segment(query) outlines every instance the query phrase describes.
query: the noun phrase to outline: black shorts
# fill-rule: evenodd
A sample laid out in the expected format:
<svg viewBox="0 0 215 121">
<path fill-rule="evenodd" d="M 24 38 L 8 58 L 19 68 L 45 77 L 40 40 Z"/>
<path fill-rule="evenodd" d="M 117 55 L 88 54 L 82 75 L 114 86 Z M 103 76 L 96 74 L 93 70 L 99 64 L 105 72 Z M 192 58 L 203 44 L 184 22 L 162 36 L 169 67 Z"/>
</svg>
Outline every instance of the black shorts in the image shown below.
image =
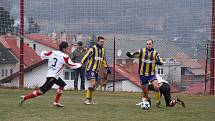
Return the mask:
<svg viewBox="0 0 215 121">
<path fill-rule="evenodd" d="M 57 79 L 53 77 L 47 77 L 47 79 L 45 83 L 46 84 L 43 84 L 40 88 L 40 89 L 44 95 L 45 91 L 46 92 L 55 84 L 61 87 L 63 87 L 67 84 L 60 78 Z"/>
<path fill-rule="evenodd" d="M 164 82 L 163 83 L 159 88 L 161 94 L 163 94 L 169 92 L 170 92 L 170 88 L 169 84 L 168 84 Z M 152 91 L 156 91 L 155 90 L 152 84 L 149 84 L 148 86 L 148 90 Z"/>
</svg>

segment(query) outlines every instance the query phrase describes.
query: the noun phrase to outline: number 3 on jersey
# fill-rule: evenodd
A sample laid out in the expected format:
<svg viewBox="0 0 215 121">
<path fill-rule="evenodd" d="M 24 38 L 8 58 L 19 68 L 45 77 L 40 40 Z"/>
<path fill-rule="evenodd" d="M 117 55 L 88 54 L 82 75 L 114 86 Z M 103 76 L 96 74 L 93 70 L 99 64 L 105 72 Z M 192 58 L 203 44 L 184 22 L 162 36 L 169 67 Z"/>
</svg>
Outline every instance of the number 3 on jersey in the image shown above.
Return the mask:
<svg viewBox="0 0 215 121">
<path fill-rule="evenodd" d="M 53 62 L 51 66 L 54 67 L 56 67 L 58 59 L 57 58 L 53 58 Z"/>
</svg>

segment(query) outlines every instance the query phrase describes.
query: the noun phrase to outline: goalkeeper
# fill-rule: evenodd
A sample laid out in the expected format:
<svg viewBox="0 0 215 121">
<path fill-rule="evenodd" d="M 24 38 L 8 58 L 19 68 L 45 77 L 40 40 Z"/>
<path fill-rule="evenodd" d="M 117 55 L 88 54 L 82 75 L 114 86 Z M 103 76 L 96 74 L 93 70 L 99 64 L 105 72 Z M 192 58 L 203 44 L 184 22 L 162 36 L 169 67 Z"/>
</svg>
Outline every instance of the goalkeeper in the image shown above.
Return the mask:
<svg viewBox="0 0 215 121">
<path fill-rule="evenodd" d="M 161 77 L 158 75 L 156 75 L 159 85 L 159 89 L 162 96 L 163 95 L 165 99 L 166 105 L 166 106 L 171 107 L 175 106 L 176 103 L 178 103 L 182 105 L 184 107 L 185 107 L 185 103 L 180 99 L 179 98 L 175 99 L 172 99 L 171 96 L 170 90 L 171 92 L 170 86 L 167 81 L 166 81 Z M 150 83 L 148 86 L 148 90 L 153 91 L 155 91 L 153 85 Z"/>
</svg>

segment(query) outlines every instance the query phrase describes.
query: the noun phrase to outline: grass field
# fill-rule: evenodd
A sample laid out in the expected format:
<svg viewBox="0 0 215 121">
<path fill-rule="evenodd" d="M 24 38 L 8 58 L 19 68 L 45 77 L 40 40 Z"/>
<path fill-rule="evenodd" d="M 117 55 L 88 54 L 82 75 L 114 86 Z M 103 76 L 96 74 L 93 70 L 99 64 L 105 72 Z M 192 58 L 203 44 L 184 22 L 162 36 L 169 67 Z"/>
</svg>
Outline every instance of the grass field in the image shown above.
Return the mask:
<svg viewBox="0 0 215 121">
<path fill-rule="evenodd" d="M 28 101 L 21 107 L 18 106 L 19 100 L 19 96 L 27 93 L 32 90 L 5 89 L 0 89 L 0 121 L 142 121 L 205 121 L 215 121 L 215 96 L 186 95 L 174 94 L 174 96 L 178 96 L 184 100 L 186 104 L 186 108 L 182 108 L 181 105 L 177 105 L 173 108 L 166 108 L 162 99 L 162 108 L 156 108 L 154 104 L 152 106 L 149 110 L 143 110 L 135 105 L 139 100 L 139 93 L 128 93 L 120 92 L 115 93 L 107 92 L 106 93 L 100 92 L 95 92 L 95 99 L 98 104 L 96 105 L 85 105 L 81 102 L 84 100 L 84 93 L 77 91 L 64 91 L 62 98 L 62 103 L 66 106 L 63 108 L 57 108 L 52 106 L 55 94 L 55 90 L 52 90 L 42 96 Z M 151 101 L 154 102 L 154 100 Z"/>
</svg>

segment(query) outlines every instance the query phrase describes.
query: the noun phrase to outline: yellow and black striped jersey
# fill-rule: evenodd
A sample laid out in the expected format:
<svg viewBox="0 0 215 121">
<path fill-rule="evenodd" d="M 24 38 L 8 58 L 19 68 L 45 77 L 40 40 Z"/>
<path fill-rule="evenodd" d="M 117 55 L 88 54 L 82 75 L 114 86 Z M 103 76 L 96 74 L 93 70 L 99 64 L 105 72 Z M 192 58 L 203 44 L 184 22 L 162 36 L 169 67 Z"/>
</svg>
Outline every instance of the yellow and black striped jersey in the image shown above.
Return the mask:
<svg viewBox="0 0 215 121">
<path fill-rule="evenodd" d="M 86 65 L 86 70 L 89 71 L 89 70 L 92 71 L 98 72 L 102 64 L 103 64 L 104 67 L 107 67 L 107 64 L 105 56 L 105 51 L 103 47 L 99 47 L 98 45 L 93 45 L 95 46 L 91 47 L 82 59 L 82 64 L 85 64 L 88 59 L 88 61 Z"/>
<path fill-rule="evenodd" d="M 131 56 L 135 58 L 139 58 L 139 75 L 148 76 L 150 76 L 156 74 L 155 71 L 155 66 L 157 65 L 161 65 L 163 64 L 163 60 L 160 56 L 158 52 L 159 51 L 154 50 L 154 48 L 153 48 L 150 50 L 149 50 L 145 48 L 141 48 L 143 49 L 139 49 L 137 52 L 131 53 Z"/>
</svg>

